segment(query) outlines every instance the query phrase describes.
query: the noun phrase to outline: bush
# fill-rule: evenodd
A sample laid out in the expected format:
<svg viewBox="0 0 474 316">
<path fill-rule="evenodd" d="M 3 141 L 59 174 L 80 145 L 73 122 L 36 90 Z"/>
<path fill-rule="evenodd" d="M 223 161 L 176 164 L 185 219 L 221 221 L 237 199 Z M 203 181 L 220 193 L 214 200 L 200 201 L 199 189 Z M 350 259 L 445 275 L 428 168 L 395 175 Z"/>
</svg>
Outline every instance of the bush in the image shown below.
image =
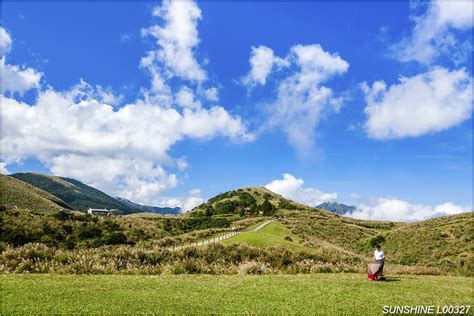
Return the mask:
<svg viewBox="0 0 474 316">
<path fill-rule="evenodd" d="M 102 236 L 102 231 L 99 227 L 88 225 L 84 226 L 80 226 L 77 231 L 78 238 L 81 240 L 96 238 Z"/>
<path fill-rule="evenodd" d="M 113 232 L 104 236 L 103 239 L 104 244 L 109 245 L 114 245 L 125 244 L 127 243 L 127 239 L 125 235 L 121 232 Z"/>
<path fill-rule="evenodd" d="M 385 242 L 385 238 L 383 236 L 379 235 L 375 237 L 370 240 L 370 246 L 372 247 L 376 247 L 378 245 L 383 244 L 381 243 Z"/>
</svg>

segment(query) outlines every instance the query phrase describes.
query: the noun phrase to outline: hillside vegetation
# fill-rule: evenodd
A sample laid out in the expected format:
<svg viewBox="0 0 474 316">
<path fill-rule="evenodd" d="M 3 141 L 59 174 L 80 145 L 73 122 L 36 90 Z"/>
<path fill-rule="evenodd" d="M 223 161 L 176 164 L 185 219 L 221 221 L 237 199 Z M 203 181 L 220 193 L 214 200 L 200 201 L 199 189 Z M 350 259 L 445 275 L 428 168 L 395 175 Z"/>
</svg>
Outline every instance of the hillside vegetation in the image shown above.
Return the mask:
<svg viewBox="0 0 474 316">
<path fill-rule="evenodd" d="M 75 209 L 84 212 L 89 208 L 100 208 L 117 209 L 127 213 L 133 212 L 132 210 L 115 199 L 101 191 L 96 189 L 76 180 L 68 178 L 31 173 L 16 173 L 11 176 L 28 183 L 49 193 L 61 199 L 70 205 Z"/>
<path fill-rule="evenodd" d="M 5 175 L 0 175 L 0 206 L 7 207 L 14 207 L 23 208 L 41 212 L 50 211 L 57 211 L 64 208 L 72 210 L 72 206 L 69 205 L 61 199 L 49 193 L 22 181 Z"/>
<path fill-rule="evenodd" d="M 303 273 L 341 271 L 364 271 L 367 263 L 371 261 L 374 244 L 381 243 L 387 253 L 387 268 L 395 273 L 474 275 L 473 222 L 472 213 L 448 216 L 415 223 L 404 223 L 358 220 L 292 202 L 264 188 L 244 188 L 220 194 L 186 214 L 164 215 L 140 213 L 123 216 L 100 217 L 67 210 L 65 201 L 14 178 L 1 176 L 6 194 L 2 194 L 2 204 L 16 204 L 18 208 L 2 209 L 3 232 L 0 247 L 4 272 L 47 272 L 106 273 L 120 272 L 159 273 L 235 273 L 243 269 L 252 273 Z M 73 196 L 94 192 L 73 181 L 54 177 L 34 176 L 25 178 L 56 187 L 67 187 Z M 195 248 L 186 246 L 193 242 L 205 240 L 221 235 L 230 230 L 245 231 L 217 245 Z M 277 220 L 258 232 L 251 232 L 250 228 L 270 218 Z M 179 245 L 177 253 L 171 250 Z M 120 262 L 128 262 L 123 267 Z"/>
</svg>

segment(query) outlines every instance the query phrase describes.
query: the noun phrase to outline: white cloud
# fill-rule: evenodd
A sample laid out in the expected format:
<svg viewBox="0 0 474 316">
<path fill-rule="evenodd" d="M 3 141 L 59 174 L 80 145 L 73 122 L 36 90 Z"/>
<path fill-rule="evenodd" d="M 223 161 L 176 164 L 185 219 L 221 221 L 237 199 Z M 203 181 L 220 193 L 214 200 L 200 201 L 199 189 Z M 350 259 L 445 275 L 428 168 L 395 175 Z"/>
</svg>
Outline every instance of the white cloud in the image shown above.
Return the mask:
<svg viewBox="0 0 474 316">
<path fill-rule="evenodd" d="M 177 187 L 177 178 L 175 174 L 169 174 L 160 166 L 155 164 L 151 161 L 128 157 L 117 157 L 90 155 L 60 154 L 52 158 L 49 163 L 51 167 L 50 169 L 53 174 L 61 175 L 84 180 L 89 184 L 112 194 L 118 196 L 143 203 L 150 204 L 156 203 L 158 196 L 169 188 Z M 78 166 L 87 166 L 87 168 L 78 168 Z"/>
<path fill-rule="evenodd" d="M 268 76 L 272 71 L 275 66 L 280 67 L 289 66 L 288 61 L 285 60 L 274 55 L 274 53 L 272 49 L 262 45 L 258 47 L 252 47 L 251 56 L 249 60 L 250 66 L 250 70 L 248 74 L 240 80 L 246 85 L 251 87 L 258 84 L 265 85 Z"/>
<path fill-rule="evenodd" d="M 31 68 L 19 67 L 21 66 L 6 64 L 5 57 L 0 59 L 1 83 L 2 93 L 8 92 L 13 93 L 17 92 L 21 95 L 27 91 L 33 88 L 39 88 L 42 75 L 42 73 L 38 72 Z"/>
<path fill-rule="evenodd" d="M 215 87 L 211 87 L 205 91 L 205 96 L 207 100 L 212 101 L 218 101 L 219 97 L 218 93 L 218 89 Z"/>
<path fill-rule="evenodd" d="M 10 51 L 11 50 L 12 40 L 10 34 L 2 27 L 0 27 L 0 52 L 2 57 L 7 55 Z"/>
<path fill-rule="evenodd" d="M 0 27 L 0 42 L 1 56 L 0 61 L 1 83 L 1 93 L 3 94 L 7 92 L 12 93 L 18 93 L 22 95 L 27 91 L 33 88 L 39 88 L 42 75 L 42 73 L 31 68 L 23 67 L 16 65 L 11 65 L 6 63 L 6 56 L 10 51 L 12 43 L 12 40 L 10 35 L 4 28 Z"/>
<path fill-rule="evenodd" d="M 465 70 L 449 71 L 443 68 L 437 67 L 431 69 L 427 72 L 408 78 L 404 77 L 400 78 L 400 83 L 388 86 L 382 81 L 377 81 L 370 87 L 365 83 L 361 86 L 365 94 L 366 104 L 365 112 L 368 118 L 365 127 L 369 137 L 380 139 L 401 138 L 419 136 L 427 133 L 441 131 L 456 125 L 470 118 L 472 109 L 472 79 Z"/>
<path fill-rule="evenodd" d="M 197 109 L 201 108 L 201 103 L 195 100 L 194 91 L 189 88 L 185 86 L 184 86 L 176 93 L 175 97 L 175 100 L 176 104 L 184 108 Z"/>
<path fill-rule="evenodd" d="M 165 207 L 180 207 L 182 212 L 184 213 L 189 211 L 196 207 L 205 202 L 205 199 L 201 197 L 201 191 L 198 189 L 194 189 L 189 192 L 188 196 L 180 198 L 175 198 L 163 199 L 156 204 Z"/>
<path fill-rule="evenodd" d="M 186 108 L 182 110 L 140 100 L 117 109 L 96 99 L 95 89 L 82 81 L 81 84 L 66 92 L 50 90 L 39 92 L 36 102 L 30 105 L 2 95 L 2 134 L 3 158 L 7 162 L 23 159 L 30 156 L 35 156 L 48 165 L 54 174 L 75 177 L 106 191 L 138 202 L 149 203 L 167 188 L 176 186 L 176 175 L 165 173 L 161 164 L 172 164 L 168 152 L 173 145 L 186 138 L 195 139 L 210 139 L 220 136 L 227 136 L 237 141 L 253 140 L 253 135 L 248 133 L 240 118 L 232 116 L 220 107 L 192 109 Z M 185 161 L 179 158 L 176 163 L 179 168 L 184 167 Z"/>
<path fill-rule="evenodd" d="M 82 80 L 68 91 L 57 91 L 52 87 L 39 91 L 36 99 L 31 104 L 16 100 L 13 95 L 1 95 L 2 143 L 2 168 L 30 157 L 36 157 L 54 174 L 76 178 L 114 195 L 147 204 L 157 204 L 166 190 L 177 186 L 177 175 L 164 169 L 173 168 L 180 172 L 189 166 L 185 157 L 176 158 L 170 157 L 169 152 L 175 144 L 185 139 L 206 140 L 224 136 L 237 142 L 253 140 L 255 136 L 248 132 L 240 117 L 231 115 L 221 106 L 206 107 L 199 98 L 207 96 L 201 82 L 197 89 L 199 93 L 184 85 L 180 80 L 202 81 L 207 77 L 193 56 L 193 50 L 199 41 L 196 26 L 201 12 L 194 2 L 173 2 L 165 1 L 161 7 L 155 8 L 154 14 L 163 18 L 164 27 L 155 26 L 143 32 L 156 37 L 159 48 L 155 51 L 150 51 L 141 59 L 140 66 L 148 70 L 151 77 L 150 89 L 141 89 L 142 94 L 135 101 L 122 105 L 123 96 L 117 96 L 109 89 L 90 85 Z M 2 77 L 2 83 L 6 91 L 24 92 L 29 87 L 39 87 L 40 74 L 31 68 L 23 69 L 17 66 L 5 65 L 2 57 L 2 68 L 27 78 L 26 74 L 38 79 L 28 81 L 19 88 L 18 79 L 15 85 Z M 187 209 L 202 199 L 197 192 L 192 192 L 187 198 L 171 199 L 169 203 L 178 202 Z M 182 88 L 177 92 L 167 83 L 170 78 Z M 209 88 L 208 98 L 216 98 L 217 89 Z"/>
<path fill-rule="evenodd" d="M 334 96 L 333 90 L 322 84 L 336 75 L 345 73 L 349 67 L 348 63 L 336 54 L 331 54 L 323 50 L 320 45 L 295 45 L 285 59 L 290 63 L 291 70 L 288 76 L 277 80 L 277 95 L 275 101 L 267 105 L 268 119 L 268 126 L 281 128 L 286 134 L 290 143 L 303 154 L 309 153 L 313 146 L 315 129 L 321 117 L 323 111 L 338 111 L 344 98 Z"/>
<path fill-rule="evenodd" d="M 6 175 L 10 174 L 10 172 L 6 167 L 6 163 L 2 162 L 0 162 L 0 174 L 2 174 Z"/>
<path fill-rule="evenodd" d="M 163 22 L 163 26 L 155 25 L 147 29 L 142 30 L 142 35 L 149 35 L 155 38 L 156 42 L 160 49 L 152 55 L 152 59 L 158 61 L 163 68 L 163 72 L 166 77 L 171 77 L 176 76 L 187 80 L 201 82 L 207 78 L 207 74 L 200 66 L 194 55 L 194 50 L 199 42 L 197 27 L 198 20 L 201 19 L 201 12 L 198 6 L 193 1 L 171 1 L 165 0 L 161 6 L 155 7 L 152 15 L 162 18 Z"/>
<path fill-rule="evenodd" d="M 206 200 L 201 197 L 201 191 L 198 189 L 194 189 L 189 192 L 189 196 L 185 198 L 181 206 L 182 212 L 186 212 L 193 209 L 195 207 L 205 202 L 205 201 Z"/>
<path fill-rule="evenodd" d="M 430 206 L 419 204 L 413 204 L 409 202 L 394 198 L 376 198 L 366 204 L 358 205 L 357 210 L 347 216 L 362 219 L 378 220 L 397 221 L 415 221 L 427 219 L 436 216 L 440 216 L 449 215 L 472 211 L 473 208 L 463 207 L 450 202 L 434 206 Z"/>
<path fill-rule="evenodd" d="M 313 207 L 322 203 L 325 202 L 335 201 L 337 198 L 337 193 L 326 193 L 314 188 L 307 188 L 303 187 L 304 180 L 300 178 L 296 178 L 292 175 L 288 173 L 283 174 L 283 179 L 274 180 L 264 186 L 271 191 L 281 195 L 284 197 L 306 205 L 313 206 Z"/>
<path fill-rule="evenodd" d="M 176 159 L 176 165 L 178 169 L 178 170 L 182 171 L 188 168 L 189 165 L 185 156 L 179 157 L 181 158 Z"/>
<path fill-rule="evenodd" d="M 459 47 L 458 42 L 450 30 L 453 29 L 470 29 L 473 25 L 473 5 L 472 1 L 445 1 L 433 1 L 428 4 L 428 8 L 425 15 L 413 18 L 415 21 L 413 32 L 409 38 L 405 38 L 398 44 L 393 47 L 395 55 L 398 59 L 405 62 L 414 60 L 426 64 L 430 64 L 442 51 L 450 54 Z"/>
</svg>

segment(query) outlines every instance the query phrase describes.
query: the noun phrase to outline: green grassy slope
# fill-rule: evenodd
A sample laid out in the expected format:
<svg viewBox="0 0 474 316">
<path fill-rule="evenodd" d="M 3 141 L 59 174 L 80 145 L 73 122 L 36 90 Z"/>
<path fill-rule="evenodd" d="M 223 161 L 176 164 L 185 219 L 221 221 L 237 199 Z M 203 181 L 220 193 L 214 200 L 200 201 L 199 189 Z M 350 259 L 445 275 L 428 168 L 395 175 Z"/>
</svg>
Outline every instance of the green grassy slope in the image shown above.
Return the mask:
<svg viewBox="0 0 474 316">
<path fill-rule="evenodd" d="M 370 258 L 373 250 L 370 241 L 381 236 L 386 240 L 381 244 L 385 250 L 388 263 L 406 265 L 438 268 L 446 272 L 474 275 L 474 218 L 472 213 L 467 213 L 443 217 L 412 223 L 381 222 L 356 220 L 333 214 L 321 212 L 317 210 L 305 210 L 297 212 L 283 212 L 281 221 L 294 233 L 300 236 L 302 244 L 308 247 L 315 248 L 332 246 L 336 249 L 341 249 Z"/>
<path fill-rule="evenodd" d="M 117 200 L 101 191 L 87 185 L 79 181 L 73 179 L 53 176 L 49 176 L 33 173 L 17 173 L 12 175 L 14 177 L 30 184 L 54 195 L 58 197 L 75 208 L 77 210 L 84 212 L 89 208 L 99 208 L 118 209 L 128 213 L 132 211 L 132 210 L 117 201 Z"/>
<path fill-rule="evenodd" d="M 407 223 L 385 233 L 385 249 L 391 259 L 406 265 L 424 265 L 440 267 L 449 271 L 457 271 L 463 273 L 474 272 L 474 213 L 464 213 L 462 214 L 454 215 L 436 218 L 420 222 L 411 223 Z"/>
<path fill-rule="evenodd" d="M 110 315 L 125 314 L 190 314 L 194 315 L 211 314 L 251 314 L 346 315 L 382 315 L 384 305 L 436 306 L 453 305 L 472 305 L 472 279 L 460 277 L 430 276 L 405 276 L 391 279 L 392 282 L 368 282 L 365 275 L 359 274 L 270 275 L 256 276 L 233 275 L 229 276 L 195 275 L 161 276 L 119 275 L 44 275 L 1 275 L 1 286 L 2 301 L 0 313 L 5 315 L 16 314 L 28 315 L 39 314 L 106 314 Z"/>
<path fill-rule="evenodd" d="M 313 248 L 306 247 L 298 243 L 299 237 L 291 232 L 286 226 L 278 222 L 273 222 L 258 232 L 247 231 L 228 239 L 221 241 L 224 244 L 246 243 L 249 245 L 259 247 L 282 246 L 291 251 L 303 251 L 312 252 Z"/>
<path fill-rule="evenodd" d="M 59 198 L 49 193 L 22 181 L 12 177 L 4 175 L 0 175 L 0 205 L 4 206 L 7 205 L 15 205 L 19 208 L 33 209 L 36 211 L 55 211 L 66 208 L 67 209 L 72 209 L 72 207 Z"/>
</svg>

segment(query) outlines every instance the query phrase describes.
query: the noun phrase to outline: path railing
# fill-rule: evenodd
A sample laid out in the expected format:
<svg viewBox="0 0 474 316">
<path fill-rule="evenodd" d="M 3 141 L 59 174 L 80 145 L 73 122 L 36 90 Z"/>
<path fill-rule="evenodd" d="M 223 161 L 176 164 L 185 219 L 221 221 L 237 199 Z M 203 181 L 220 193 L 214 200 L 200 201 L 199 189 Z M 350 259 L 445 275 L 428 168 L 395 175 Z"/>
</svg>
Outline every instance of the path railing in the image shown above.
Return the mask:
<svg viewBox="0 0 474 316">
<path fill-rule="evenodd" d="M 243 231 L 233 231 L 220 236 L 219 236 L 209 239 L 184 245 L 167 247 L 169 248 L 166 249 L 173 250 L 179 250 L 185 247 L 195 247 L 204 246 L 222 241 L 240 234 Z M 261 224 L 254 229 L 249 232 L 257 232 L 259 231 L 274 221 L 275 221 L 275 219 L 271 219 Z"/>
</svg>

